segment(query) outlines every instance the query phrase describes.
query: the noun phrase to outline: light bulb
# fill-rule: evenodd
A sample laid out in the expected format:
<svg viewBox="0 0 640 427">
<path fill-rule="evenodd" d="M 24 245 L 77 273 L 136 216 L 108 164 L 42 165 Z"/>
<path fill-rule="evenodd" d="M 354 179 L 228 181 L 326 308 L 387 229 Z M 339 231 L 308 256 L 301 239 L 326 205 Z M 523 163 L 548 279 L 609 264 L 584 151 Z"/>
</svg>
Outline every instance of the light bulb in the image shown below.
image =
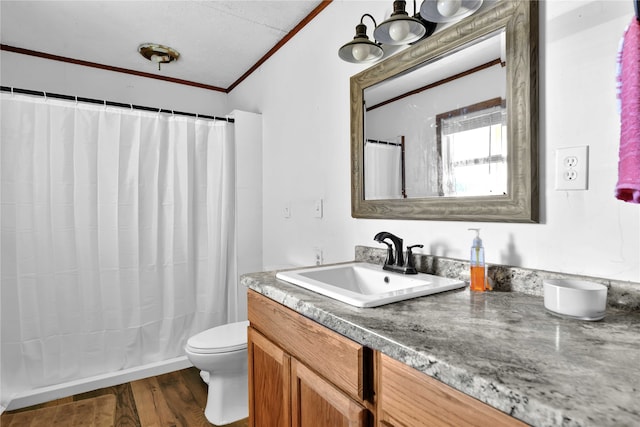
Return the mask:
<svg viewBox="0 0 640 427">
<path fill-rule="evenodd" d="M 355 59 L 359 61 L 363 61 L 367 59 L 369 55 L 370 51 L 370 47 L 368 45 L 361 43 L 357 43 L 359 44 L 355 44 L 352 48 L 352 54 Z"/>
<path fill-rule="evenodd" d="M 401 41 L 405 39 L 409 33 L 410 27 L 409 23 L 403 20 L 399 20 L 392 23 L 389 27 L 389 34 L 391 38 L 395 41 Z"/>
<path fill-rule="evenodd" d="M 449 17 L 455 15 L 461 7 L 461 0 L 438 0 L 436 6 L 438 11 L 442 16 Z"/>
</svg>

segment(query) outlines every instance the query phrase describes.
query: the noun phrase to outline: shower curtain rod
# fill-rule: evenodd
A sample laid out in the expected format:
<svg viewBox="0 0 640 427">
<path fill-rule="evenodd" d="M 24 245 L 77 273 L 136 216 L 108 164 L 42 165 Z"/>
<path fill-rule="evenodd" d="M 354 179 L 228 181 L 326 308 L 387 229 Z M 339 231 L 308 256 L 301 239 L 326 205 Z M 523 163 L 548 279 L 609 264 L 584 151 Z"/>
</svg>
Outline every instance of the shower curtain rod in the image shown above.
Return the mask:
<svg viewBox="0 0 640 427">
<path fill-rule="evenodd" d="M 16 93 L 37 96 L 68 100 L 78 102 L 82 102 L 101 105 L 128 108 L 135 110 L 140 110 L 152 112 L 167 113 L 184 116 L 214 120 L 225 121 L 230 123 L 234 123 L 235 119 L 228 117 L 222 117 L 191 113 L 173 110 L 162 109 L 123 103 L 73 96 L 59 94 L 32 90 L 15 88 L 6 86 L 0 86 L 0 91 L 5 92 Z"/>
<path fill-rule="evenodd" d="M 367 139 L 366 142 L 371 143 L 380 144 L 384 145 L 397 146 L 401 147 L 402 145 L 402 143 L 393 142 L 389 141 L 378 140 L 372 139 Z"/>
</svg>

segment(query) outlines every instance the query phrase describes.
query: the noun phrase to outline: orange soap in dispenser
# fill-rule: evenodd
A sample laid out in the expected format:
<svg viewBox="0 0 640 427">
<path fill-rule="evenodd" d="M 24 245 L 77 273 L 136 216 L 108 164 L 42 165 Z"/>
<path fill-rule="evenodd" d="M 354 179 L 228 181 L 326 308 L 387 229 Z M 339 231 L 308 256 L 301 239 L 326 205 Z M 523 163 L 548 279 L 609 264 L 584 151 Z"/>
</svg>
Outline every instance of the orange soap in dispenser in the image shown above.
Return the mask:
<svg viewBox="0 0 640 427">
<path fill-rule="evenodd" d="M 484 249 L 482 245 L 482 241 L 479 234 L 480 230 L 479 228 L 470 228 L 469 230 L 476 231 L 476 236 L 473 241 L 470 253 L 470 275 L 471 279 L 470 286 L 470 291 L 483 292 L 486 290 L 485 260 L 484 257 Z"/>
</svg>

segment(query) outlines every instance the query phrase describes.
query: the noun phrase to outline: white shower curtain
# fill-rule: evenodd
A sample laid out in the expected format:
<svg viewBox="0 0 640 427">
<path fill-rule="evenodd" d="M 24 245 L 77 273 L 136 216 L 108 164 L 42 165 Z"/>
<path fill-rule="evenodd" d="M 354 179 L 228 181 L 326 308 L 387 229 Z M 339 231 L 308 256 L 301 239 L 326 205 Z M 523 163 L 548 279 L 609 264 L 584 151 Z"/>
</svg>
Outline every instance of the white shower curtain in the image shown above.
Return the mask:
<svg viewBox="0 0 640 427">
<path fill-rule="evenodd" d="M 235 319 L 234 168 L 233 125 L 223 122 L 20 95 L 2 94 L 1 147 L 1 382 L 0 403 L 4 408 L 13 395 L 33 389 L 155 362 L 183 355 L 183 346 L 191 334 Z"/>
<path fill-rule="evenodd" d="M 394 145 L 367 142 L 364 149 L 365 199 L 369 200 L 382 199 L 393 199 L 402 198 L 402 181 L 401 158 L 402 151 L 400 146 Z"/>
</svg>

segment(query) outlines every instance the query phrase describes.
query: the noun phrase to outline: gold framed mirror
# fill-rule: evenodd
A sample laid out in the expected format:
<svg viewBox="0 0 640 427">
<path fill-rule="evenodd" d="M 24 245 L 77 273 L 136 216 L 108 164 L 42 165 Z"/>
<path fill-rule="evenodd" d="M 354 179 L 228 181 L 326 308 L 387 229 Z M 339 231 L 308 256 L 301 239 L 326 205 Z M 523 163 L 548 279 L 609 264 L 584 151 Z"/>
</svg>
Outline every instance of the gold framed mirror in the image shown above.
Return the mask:
<svg viewBox="0 0 640 427">
<path fill-rule="evenodd" d="M 494 6 L 445 29 L 393 56 L 351 77 L 351 167 L 352 217 L 359 218 L 512 222 L 537 222 L 539 217 L 538 159 L 538 5 L 536 1 L 498 1 Z M 452 155 L 442 155 L 452 144 L 448 139 L 452 131 L 442 131 L 443 116 L 456 114 L 455 126 L 469 127 L 472 120 L 463 121 L 465 107 L 483 105 L 487 99 L 497 99 L 502 107 L 502 124 L 493 127 L 504 134 L 498 156 L 494 143 L 484 143 L 490 153 L 459 161 Z M 377 174 L 379 166 L 365 165 L 365 141 L 396 140 L 402 135 L 403 144 L 402 159 L 402 187 L 395 198 L 387 188 L 381 197 L 370 197 L 375 183 L 364 181 Z M 504 181 L 486 190 L 465 193 L 462 175 L 451 177 L 450 172 L 468 166 L 466 174 L 475 177 L 480 163 L 483 169 L 499 170 Z M 479 70 L 490 69 L 499 76 L 495 96 L 479 93 L 480 101 L 474 101 L 462 95 L 477 91 L 443 85 L 464 76 L 465 84 L 480 89 L 488 86 L 480 77 Z M 405 110 L 419 110 L 418 116 L 408 118 L 407 114 L 384 116 L 372 112 L 370 107 L 391 104 L 398 108 L 399 102 L 409 102 Z M 498 112 L 492 111 L 482 117 L 499 116 Z M 403 129 L 399 124 L 404 121 L 412 122 Z M 422 100 L 406 100 L 419 94 Z M 446 99 L 448 103 L 436 104 L 437 99 Z M 497 46 L 497 51 L 489 51 L 488 45 Z M 429 104 L 431 109 L 423 109 L 420 103 Z M 381 181 L 388 180 L 380 170 Z M 474 151 L 467 145 L 463 152 Z M 468 182 L 485 180 L 467 178 Z M 416 133 L 416 126 L 425 130 Z"/>
</svg>

